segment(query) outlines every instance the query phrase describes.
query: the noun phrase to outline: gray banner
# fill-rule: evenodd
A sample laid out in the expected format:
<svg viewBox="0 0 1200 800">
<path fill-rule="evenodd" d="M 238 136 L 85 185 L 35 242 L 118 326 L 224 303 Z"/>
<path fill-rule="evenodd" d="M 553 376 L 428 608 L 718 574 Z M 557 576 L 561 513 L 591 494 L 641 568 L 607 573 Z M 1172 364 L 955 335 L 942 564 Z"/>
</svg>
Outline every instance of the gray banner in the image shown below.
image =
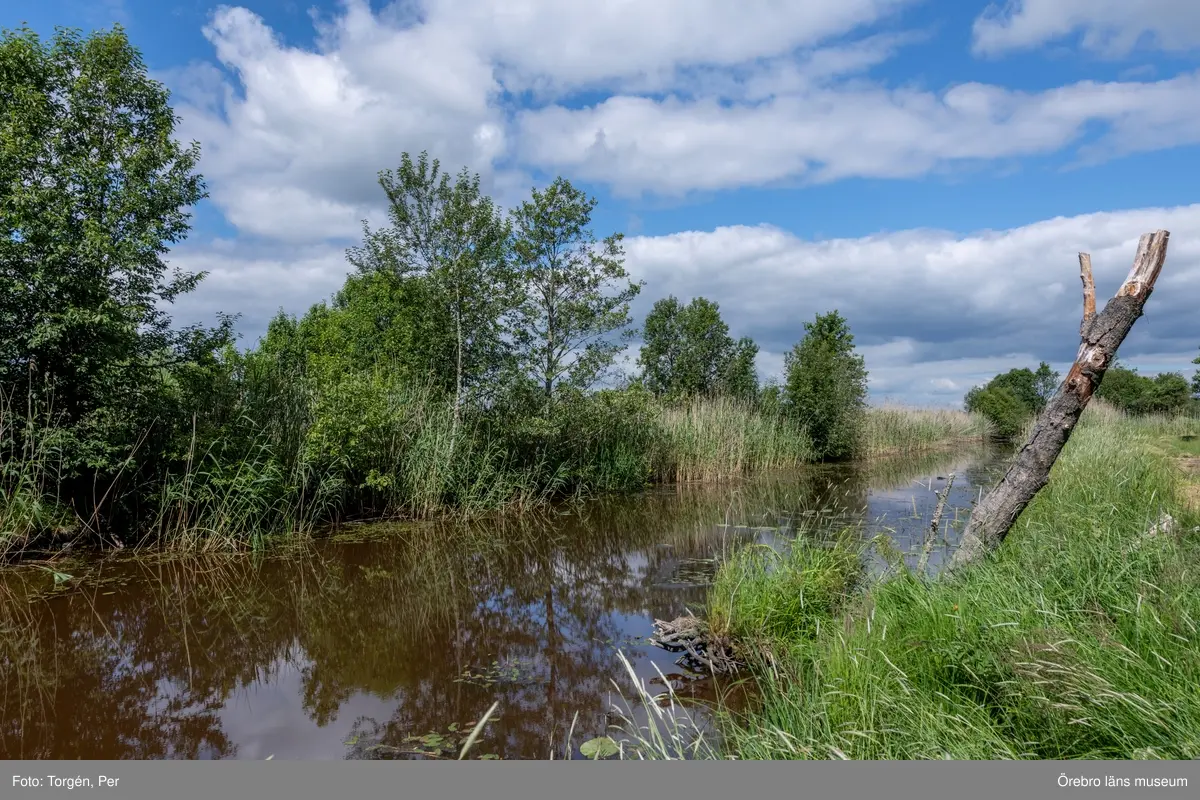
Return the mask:
<svg viewBox="0 0 1200 800">
<path fill-rule="evenodd" d="M 654 800 L 712 798 L 885 798 L 889 800 L 959 798 L 974 800 L 1043 798 L 1103 800 L 1120 798 L 1193 799 L 1200 796 L 1200 761 L 1190 762 L 675 762 L 606 762 L 602 763 L 341 761 L 337 762 L 195 762 L 11 761 L 0 787 L 0 798 L 16 800 L 161 800 L 208 800 L 213 797 L 263 800 L 313 798 L 532 798 L 607 799 L 644 796 Z"/>
</svg>

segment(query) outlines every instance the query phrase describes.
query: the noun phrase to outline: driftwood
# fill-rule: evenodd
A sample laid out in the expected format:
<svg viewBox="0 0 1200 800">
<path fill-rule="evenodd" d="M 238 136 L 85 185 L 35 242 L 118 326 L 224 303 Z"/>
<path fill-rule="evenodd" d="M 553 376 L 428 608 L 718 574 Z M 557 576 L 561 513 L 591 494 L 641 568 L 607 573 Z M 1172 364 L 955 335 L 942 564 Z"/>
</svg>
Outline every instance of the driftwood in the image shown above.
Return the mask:
<svg viewBox="0 0 1200 800">
<path fill-rule="evenodd" d="M 675 663 L 697 672 L 707 672 L 714 675 L 737 672 L 739 664 L 733 654 L 733 647 L 726 637 L 713 634 L 704 621 L 694 616 L 684 616 L 671 621 L 655 620 L 653 624 L 654 633 L 649 639 L 650 643 L 669 651 L 684 653 Z"/>
<path fill-rule="evenodd" d="M 1095 296 L 1090 257 L 1082 252 L 1079 257 L 1084 297 L 1084 311 L 1081 326 L 1081 342 L 1076 360 L 1056 393 L 1039 416 L 1031 435 L 1000 482 L 984 497 L 972 514 L 959 546 L 948 567 L 952 571 L 979 560 L 998 548 L 1021 512 L 1048 481 L 1050 471 L 1124 339 L 1142 313 L 1165 261 L 1169 232 L 1163 230 L 1142 235 L 1131 272 L 1116 294 L 1098 315 L 1095 310 Z"/>
</svg>

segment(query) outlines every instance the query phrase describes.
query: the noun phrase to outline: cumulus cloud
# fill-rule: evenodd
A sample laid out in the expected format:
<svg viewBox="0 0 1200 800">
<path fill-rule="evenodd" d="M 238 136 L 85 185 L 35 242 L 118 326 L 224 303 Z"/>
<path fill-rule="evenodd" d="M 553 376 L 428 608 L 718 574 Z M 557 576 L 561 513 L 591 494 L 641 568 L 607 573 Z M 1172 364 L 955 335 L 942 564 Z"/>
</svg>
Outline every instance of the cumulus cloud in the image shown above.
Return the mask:
<svg viewBox="0 0 1200 800">
<path fill-rule="evenodd" d="M 401 152 L 428 149 L 454 170 L 463 165 L 482 173 L 492 190 L 511 193 L 528 188 L 527 173 L 568 172 L 572 177 L 612 185 L 619 193 L 676 195 L 789 181 L 828 181 L 851 177 L 908 178 L 950 165 L 1053 153 L 1076 145 L 1085 160 L 1200 141 L 1200 72 L 1151 81 L 1082 82 L 1032 93 L 970 82 L 939 91 L 884 85 L 861 74 L 922 37 L 912 32 L 852 33 L 908 4 L 902 0 L 846 0 L 789 4 L 708 0 L 685 13 L 681 0 L 651 4 L 429 0 L 421 6 L 395 5 L 376 15 L 362 0 L 350 0 L 336 15 L 317 20 L 318 41 L 312 49 L 288 46 L 254 12 L 222 6 L 205 29 L 221 68 L 203 63 L 170 75 L 182 103 L 183 135 L 201 141 L 214 201 L 233 225 L 248 233 L 294 241 L 355 236 L 359 220 L 379 213 L 378 169 L 394 166 Z M 602 100 L 580 105 L 570 93 L 589 86 L 611 86 Z M 1040 7 L 1027 4 L 1012 20 Z M 542 99 L 529 106 L 527 91 Z"/>
<path fill-rule="evenodd" d="M 1072 34 L 1081 34 L 1083 48 L 1108 56 L 1126 55 L 1137 45 L 1143 43 L 1168 51 L 1185 51 L 1200 47 L 1200 4 L 1191 0 L 1051 0 L 1010 0 L 1003 5 L 993 4 L 974 22 L 973 47 L 977 53 L 991 55 L 1013 50 L 1031 48 Z"/>
<path fill-rule="evenodd" d="M 977 83 L 961 84 L 941 93 L 874 86 L 819 86 L 753 103 L 729 103 L 715 97 L 693 99 L 615 96 L 586 109 L 552 106 L 519 114 L 517 144 L 524 157 L 595 180 L 608 182 L 626 193 L 649 191 L 678 194 L 762 184 L 798 177 L 826 181 L 850 177 L 912 178 L 946 164 L 1052 153 L 1081 140 L 1089 123 L 1107 125 L 1107 133 L 1083 151 L 1088 158 L 1200 142 L 1200 72 L 1157 82 L 1083 82 L 1032 94 Z"/>
<path fill-rule="evenodd" d="M 738 227 L 631 239 L 628 250 L 630 268 L 647 282 L 646 297 L 639 300 L 639 316 L 657 298 L 672 293 L 684 300 L 699 295 L 717 300 L 736 335 L 752 335 L 765 351 L 760 366 L 766 375 L 779 371 L 783 353 L 803 335 L 803 322 L 835 308 L 847 318 L 867 359 L 873 394 L 932 398 L 960 398 L 965 389 L 1009 366 L 1035 366 L 1040 359 L 1064 366 L 1074 358 L 1081 304 L 1077 252 L 1091 252 L 1101 304 L 1115 291 L 1129 271 L 1140 234 L 1161 228 L 1180 232 L 1170 243 L 1168 262 L 1145 316 L 1124 345 L 1121 356 L 1154 370 L 1186 370 L 1200 340 L 1200 326 L 1193 309 L 1200 285 L 1200 244 L 1186 233 L 1200 227 L 1200 205 L 1168 209 L 1148 209 L 1059 218 L 1005 231 L 985 231 L 964 236 L 936 230 L 915 230 L 865 237 L 811 242 L 770 226 Z"/>
</svg>

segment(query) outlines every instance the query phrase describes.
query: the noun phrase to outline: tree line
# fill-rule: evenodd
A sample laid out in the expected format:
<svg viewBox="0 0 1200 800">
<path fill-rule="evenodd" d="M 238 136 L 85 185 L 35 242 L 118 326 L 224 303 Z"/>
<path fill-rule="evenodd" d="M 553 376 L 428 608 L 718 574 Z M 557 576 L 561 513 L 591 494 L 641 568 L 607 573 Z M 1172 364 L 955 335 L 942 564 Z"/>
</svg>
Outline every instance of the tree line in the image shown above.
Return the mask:
<svg viewBox="0 0 1200 800">
<path fill-rule="evenodd" d="M 1026 423 L 1041 411 L 1060 386 L 1060 374 L 1042 361 L 1036 370 L 1017 368 L 997 375 L 986 384 L 972 388 L 963 399 L 966 410 L 984 415 L 992 423 L 995 434 L 1002 438 L 1013 438 L 1023 430 Z M 1190 384 L 1184 375 L 1174 372 L 1161 373 L 1149 378 L 1118 362 L 1107 370 L 1096 392 L 1096 397 L 1131 415 L 1164 415 L 1171 416 L 1200 414 L 1200 370 L 1196 373 Z M 1200 356 L 1192 362 L 1200 365 Z"/>
</svg>

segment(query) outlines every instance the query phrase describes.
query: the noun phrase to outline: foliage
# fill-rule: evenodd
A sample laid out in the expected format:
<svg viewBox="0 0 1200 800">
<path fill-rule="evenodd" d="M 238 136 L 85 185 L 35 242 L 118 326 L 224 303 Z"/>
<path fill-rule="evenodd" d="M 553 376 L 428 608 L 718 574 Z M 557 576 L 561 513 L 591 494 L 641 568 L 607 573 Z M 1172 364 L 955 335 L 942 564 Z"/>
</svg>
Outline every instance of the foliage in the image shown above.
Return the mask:
<svg viewBox="0 0 1200 800">
<path fill-rule="evenodd" d="M 622 234 L 614 234 L 597 243 L 589 227 L 596 201 L 560 177 L 544 190 L 533 190 L 532 197 L 513 212 L 514 240 L 513 253 L 524 290 L 513 331 L 523 372 L 541 392 L 547 409 L 560 382 L 573 389 L 587 389 L 609 369 L 623 344 L 608 337 L 630 325 L 629 303 L 639 292 L 642 284 L 629 281 L 623 262 Z"/>
<path fill-rule="evenodd" d="M 803 424 L 812 440 L 818 456 L 822 458 L 842 458 L 854 455 L 861 450 L 860 434 L 862 418 L 866 408 L 867 374 L 863 358 L 855 352 L 852 335 L 846 320 L 836 311 L 815 317 L 813 322 L 805 323 L 805 336 L 785 357 L 785 394 L 787 411 Z"/>
<path fill-rule="evenodd" d="M 1046 362 L 1041 362 L 1036 372 L 1025 368 L 1019 368 L 997 375 L 987 385 L 974 387 L 966 395 L 964 404 L 968 412 L 981 414 L 992 423 L 994 436 L 1004 439 L 1011 439 L 1021 432 L 1028 420 L 1040 413 L 1053 395 L 1059 383 L 1060 377 Z"/>
<path fill-rule="evenodd" d="M 1187 379 L 1179 373 L 1161 373 L 1152 378 L 1140 375 L 1134 370 L 1117 363 L 1108 369 L 1095 395 L 1128 414 L 1177 414 L 1186 412 L 1189 406 L 1191 391 Z"/>
<path fill-rule="evenodd" d="M 968 394 L 966 405 L 969 412 L 981 414 L 991 423 L 994 436 L 1003 439 L 1011 439 L 1018 435 L 1031 415 L 1029 407 L 1015 394 L 1009 388 L 988 386 L 975 388 Z"/>
<path fill-rule="evenodd" d="M 721 319 L 718 303 L 699 297 L 684 306 L 673 296 L 656 301 L 643 326 L 643 344 L 640 357 L 644 384 L 657 396 L 678 397 L 709 396 L 724 394 L 746 400 L 754 398 L 758 390 L 755 360 L 759 347 L 746 337 L 735 342 L 729 334 L 727 324 Z"/>
<path fill-rule="evenodd" d="M 516 287 L 508 256 L 509 225 L 491 199 L 480 192 L 480 177 L 462 170 L 454 180 L 423 152 L 415 162 L 406 152 L 397 171 L 380 172 L 379 182 L 389 201 L 390 227 L 372 232 L 364 223 L 364 244 L 350 251 L 348 259 L 364 273 L 383 272 L 402 286 L 418 278 L 425 311 L 444 317 L 452 345 L 452 361 L 432 370 L 454 375 L 454 413 L 457 426 L 467 394 L 495 383 L 489 380 L 507 365 L 509 353 L 505 322 L 515 303 Z"/>
<path fill-rule="evenodd" d="M 62 28 L 48 42 L 24 28 L 3 33 L 0 43 L 0 293 L 0 382 L 10 401 L 25 404 L 30 412 L 17 419 L 9 443 L 21 452 L 42 428 L 57 434 L 55 491 L 89 517 L 103 501 L 106 516 L 129 510 L 139 479 L 177 451 L 176 435 L 198 408 L 207 405 L 205 377 L 219 367 L 221 349 L 232 341 L 232 319 L 226 318 L 214 329 L 172 329 L 164 306 L 195 287 L 203 275 L 168 270 L 163 255 L 190 229 L 189 207 L 205 196 L 204 182 L 196 172 L 199 145 L 181 146 L 174 137 L 176 123 L 165 87 L 149 78 L 143 61 L 120 28 L 85 36 Z M 96 483 L 112 488 L 97 496 Z"/>
</svg>

